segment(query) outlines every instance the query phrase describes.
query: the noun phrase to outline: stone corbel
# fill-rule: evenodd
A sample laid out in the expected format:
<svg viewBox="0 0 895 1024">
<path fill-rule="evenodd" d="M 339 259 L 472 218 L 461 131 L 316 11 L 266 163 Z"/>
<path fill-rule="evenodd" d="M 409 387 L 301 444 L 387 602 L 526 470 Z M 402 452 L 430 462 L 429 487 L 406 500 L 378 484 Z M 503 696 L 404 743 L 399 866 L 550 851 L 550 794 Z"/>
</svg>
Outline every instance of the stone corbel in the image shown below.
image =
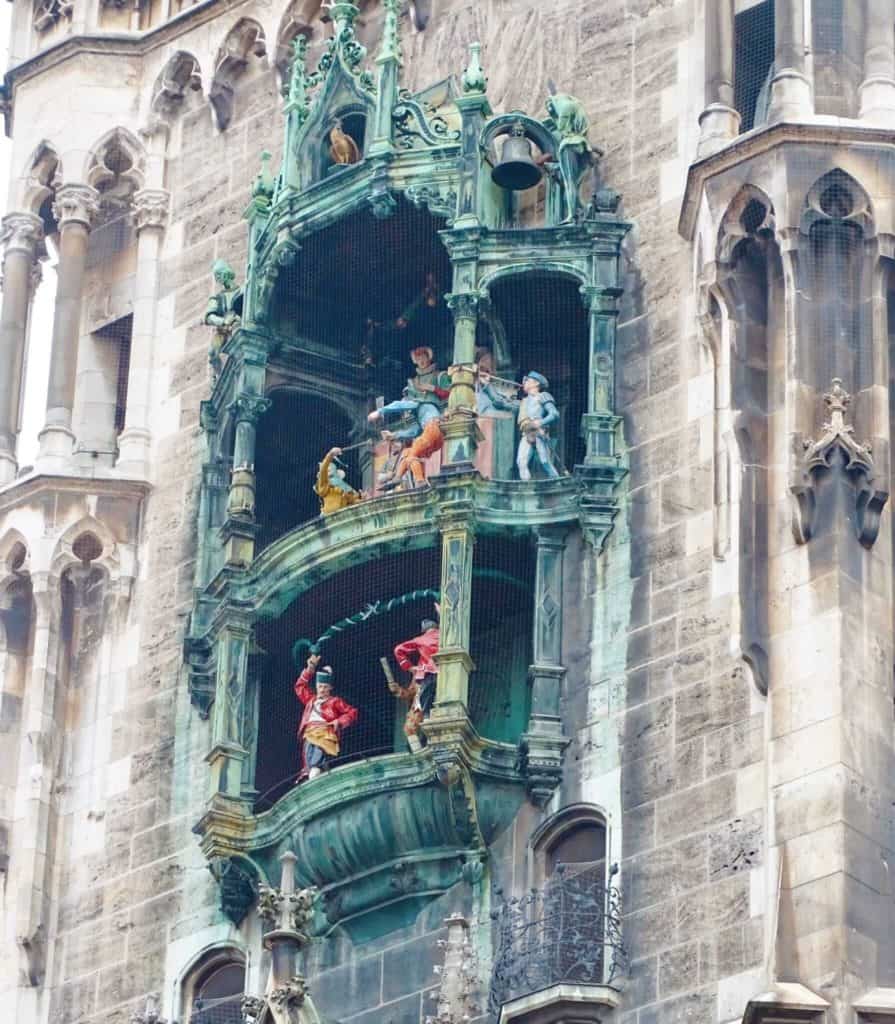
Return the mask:
<svg viewBox="0 0 895 1024">
<path fill-rule="evenodd" d="M 214 857 L 211 862 L 209 868 L 219 887 L 221 911 L 236 927 L 240 926 L 254 902 L 259 890 L 257 874 L 252 870 L 248 870 L 247 862 L 234 857 Z"/>
<path fill-rule="evenodd" d="M 843 461 L 843 469 L 853 482 L 855 489 L 855 523 L 857 538 L 866 549 L 873 546 L 879 531 L 881 514 L 888 498 L 888 491 L 877 487 L 870 443 L 858 443 L 853 436 L 853 427 L 845 422 L 845 414 L 852 397 L 843 389 L 841 379 L 834 378 L 829 391 L 823 397 L 831 418 L 823 426 L 823 435 L 816 441 L 810 439 L 802 441 L 802 451 L 792 452 L 798 468 L 790 489 L 794 501 L 793 530 L 797 543 L 804 544 L 813 536 L 816 505 L 816 481 L 818 474 L 832 469 L 834 455 L 839 454 Z"/>
</svg>

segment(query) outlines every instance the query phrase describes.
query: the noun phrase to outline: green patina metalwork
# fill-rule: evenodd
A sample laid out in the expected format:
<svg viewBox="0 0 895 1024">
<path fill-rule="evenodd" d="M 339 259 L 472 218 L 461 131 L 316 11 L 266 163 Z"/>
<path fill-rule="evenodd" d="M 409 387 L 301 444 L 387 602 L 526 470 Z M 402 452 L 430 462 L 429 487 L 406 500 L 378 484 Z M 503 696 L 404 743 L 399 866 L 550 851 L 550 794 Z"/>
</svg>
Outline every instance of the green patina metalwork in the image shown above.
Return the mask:
<svg viewBox="0 0 895 1024">
<path fill-rule="evenodd" d="M 517 111 L 493 116 L 478 43 L 458 85 L 453 78 L 415 95 L 403 88 L 397 0 L 386 0 L 382 42 L 371 68 L 353 30 L 358 11 L 354 3 L 332 3 L 333 34 L 316 68 L 308 69 L 305 37 L 297 38 L 286 103 L 284 160 L 275 174 L 265 153 L 247 208 L 249 251 L 240 314 L 214 351 L 221 368 L 200 414 L 208 448 L 200 495 L 196 598 L 185 646 L 191 693 L 203 717 L 212 717 L 209 809 L 196 826 L 206 857 L 243 860 L 262 880 L 274 878 L 277 858 L 286 848 L 297 851 L 299 882 L 322 889 L 315 929 L 321 934 L 339 926 L 364 939 L 408 922 L 424 903 L 463 879 L 479 881 L 490 843 L 510 823 L 525 796 L 543 804 L 560 780 L 565 739 L 560 724 L 562 556 L 568 531 L 579 529 L 598 552 L 612 529 L 625 470 L 614 403 L 615 335 L 620 286 L 619 251 L 629 225 L 616 215 L 620 197 L 598 180 L 599 151 L 589 142 L 587 115 L 574 96 L 549 96 L 545 121 Z M 309 394 L 325 394 L 362 432 L 368 399 L 355 358 L 296 327 L 288 306 L 289 275 L 322 232 L 352 218 L 392 219 L 403 203 L 441 219 L 437 235 L 453 273 L 447 301 L 454 323 L 450 400 L 443 421 L 444 467 L 428 489 L 391 494 L 300 524 L 256 555 L 255 466 L 257 427 L 270 405 L 267 395 L 284 382 Z M 257 680 L 251 674 L 253 625 L 277 617 L 311 589 L 362 563 L 437 545 L 441 548 L 442 637 L 437 700 L 426 730 L 430 743 L 421 753 L 388 755 L 346 765 L 288 793 L 263 814 L 252 813 L 250 768 L 256 748 Z M 473 366 L 478 324 L 492 326 L 496 352 L 504 333 L 493 311 L 495 290 L 520 275 L 547 275 L 577 284 L 586 315 L 586 407 L 579 422 L 585 453 L 566 476 L 530 482 L 484 479 L 472 465 L 481 433 L 477 431 Z M 470 613 L 475 537 L 490 535 L 529 538 L 538 551 L 534 599 L 534 657 L 526 678 L 507 677 L 513 711 L 503 724 L 469 719 Z M 542 212 L 532 222 L 516 195 L 496 186 L 490 176 L 502 138 L 512 129 L 537 146 L 546 172 Z M 336 125 L 352 136 L 361 158 L 354 164 L 332 163 L 329 138 Z M 582 202 L 582 182 L 593 180 L 591 194 Z"/>
</svg>

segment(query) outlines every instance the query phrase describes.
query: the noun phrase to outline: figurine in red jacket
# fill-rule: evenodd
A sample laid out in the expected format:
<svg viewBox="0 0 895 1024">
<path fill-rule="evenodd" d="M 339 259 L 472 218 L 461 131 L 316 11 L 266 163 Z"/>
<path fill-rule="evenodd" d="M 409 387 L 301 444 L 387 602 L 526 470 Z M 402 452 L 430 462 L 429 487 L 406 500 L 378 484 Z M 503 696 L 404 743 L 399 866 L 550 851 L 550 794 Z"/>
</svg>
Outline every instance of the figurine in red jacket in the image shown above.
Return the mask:
<svg viewBox="0 0 895 1024">
<path fill-rule="evenodd" d="M 394 647 L 394 655 L 400 667 L 411 674 L 410 687 L 396 687 L 392 692 L 411 703 L 404 729 L 412 750 L 416 747 L 410 736 L 415 736 L 421 723 L 428 717 L 435 700 L 438 669 L 433 657 L 439 651 L 440 635 L 438 623 L 431 619 L 424 619 L 421 624 L 421 634 Z"/>
<path fill-rule="evenodd" d="M 298 730 L 298 738 L 301 749 L 301 770 L 299 778 L 315 779 L 340 752 L 340 735 L 342 730 L 354 724 L 358 717 L 358 710 L 333 693 L 333 673 L 331 667 L 325 666 L 316 672 L 314 691 L 310 685 L 321 656 L 312 654 L 308 659 L 305 667 L 295 684 L 295 694 L 305 707 Z"/>
</svg>

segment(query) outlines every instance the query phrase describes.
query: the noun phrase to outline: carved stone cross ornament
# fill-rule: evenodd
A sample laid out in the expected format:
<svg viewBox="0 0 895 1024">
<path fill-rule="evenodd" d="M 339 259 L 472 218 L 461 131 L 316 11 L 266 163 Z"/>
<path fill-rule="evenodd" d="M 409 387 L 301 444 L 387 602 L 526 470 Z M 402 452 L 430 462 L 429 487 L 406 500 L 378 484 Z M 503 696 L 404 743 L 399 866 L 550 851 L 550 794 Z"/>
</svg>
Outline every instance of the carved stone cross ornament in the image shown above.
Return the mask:
<svg viewBox="0 0 895 1024">
<path fill-rule="evenodd" d="M 840 378 L 833 378 L 829 391 L 824 394 L 823 399 L 829 414 L 829 420 L 823 424 L 823 435 L 816 441 L 809 439 L 802 441 L 803 455 L 798 479 L 791 488 L 795 503 L 793 529 L 798 543 L 806 543 L 814 534 L 818 478 L 824 473 L 836 469 L 834 455 L 839 451 L 843 458 L 841 468 L 851 479 L 855 488 L 855 526 L 858 539 L 864 547 L 871 548 L 879 532 L 880 517 L 888 497 L 888 491 L 876 487 L 871 444 L 855 441 L 853 426 L 845 421 L 845 417 L 852 400 Z"/>
</svg>

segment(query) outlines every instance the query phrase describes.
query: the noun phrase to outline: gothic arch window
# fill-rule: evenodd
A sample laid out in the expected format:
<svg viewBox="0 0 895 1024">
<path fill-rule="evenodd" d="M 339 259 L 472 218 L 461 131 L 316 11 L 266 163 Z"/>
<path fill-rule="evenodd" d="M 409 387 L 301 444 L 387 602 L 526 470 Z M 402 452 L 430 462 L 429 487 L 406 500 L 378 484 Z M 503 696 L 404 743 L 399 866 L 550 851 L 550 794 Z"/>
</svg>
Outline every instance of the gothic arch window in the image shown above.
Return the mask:
<svg viewBox="0 0 895 1024">
<path fill-rule="evenodd" d="M 182 988 L 182 1024 L 242 1024 L 241 1004 L 245 989 L 245 963 L 240 953 L 232 948 L 221 948 L 213 951 L 202 958 L 199 963 L 189 974 Z"/>
<path fill-rule="evenodd" d="M 89 154 L 86 165 L 86 181 L 99 192 L 99 210 L 88 240 L 87 275 L 84 288 L 86 329 L 79 356 L 79 376 L 76 414 L 78 449 L 92 454 L 100 464 L 110 464 L 117 454 L 117 438 L 124 426 L 132 333 L 136 264 L 136 232 L 134 222 L 134 195 L 143 187 L 146 153 L 140 141 L 124 128 L 116 128 L 99 140 Z"/>
<path fill-rule="evenodd" d="M 348 447 L 360 416 L 353 420 L 345 409 L 321 394 L 283 388 L 269 394 L 273 405 L 259 420 L 255 455 L 256 489 L 256 518 L 260 526 L 255 548 L 260 551 L 289 530 L 318 516 L 321 504 L 314 489 L 320 461 L 332 446 Z M 355 485 L 360 485 L 365 468 L 360 457 L 365 451 L 355 450 L 345 453 L 342 459 L 346 466 L 346 478 Z"/>
</svg>

